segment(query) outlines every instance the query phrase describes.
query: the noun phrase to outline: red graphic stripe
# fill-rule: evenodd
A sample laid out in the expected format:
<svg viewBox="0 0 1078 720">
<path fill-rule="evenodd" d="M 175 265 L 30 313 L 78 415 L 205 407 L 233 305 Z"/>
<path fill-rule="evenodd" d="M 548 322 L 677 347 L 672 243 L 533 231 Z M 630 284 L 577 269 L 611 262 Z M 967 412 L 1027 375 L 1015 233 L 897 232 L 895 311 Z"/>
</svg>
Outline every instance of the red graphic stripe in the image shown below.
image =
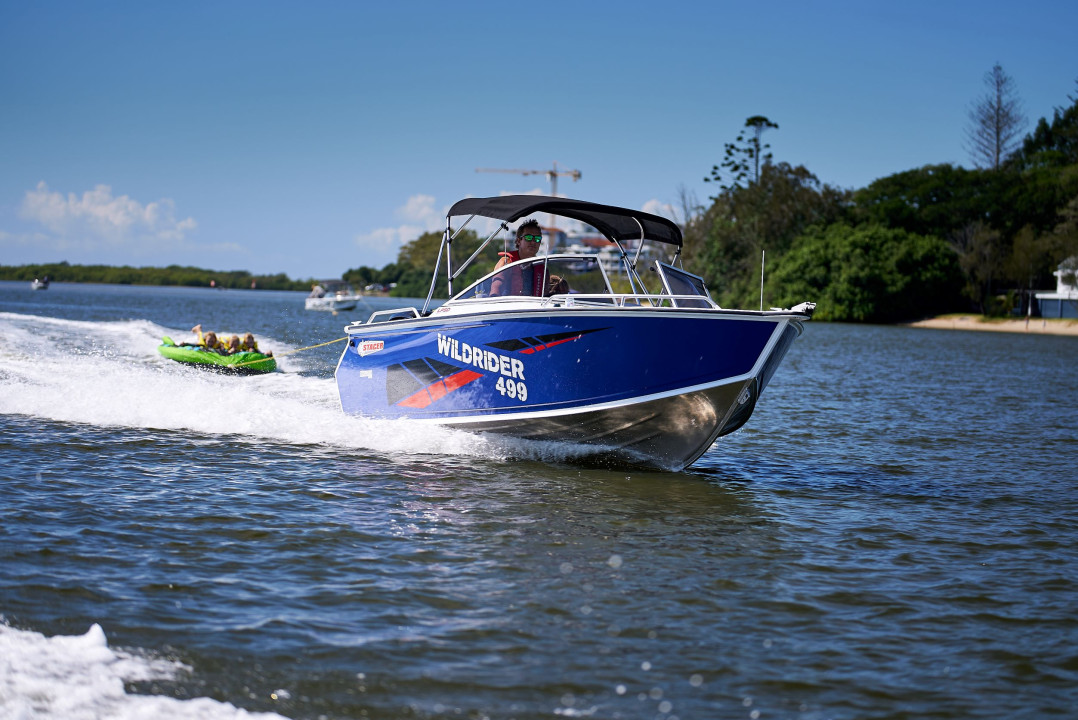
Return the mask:
<svg viewBox="0 0 1078 720">
<path fill-rule="evenodd" d="M 425 388 L 398 402 L 398 406 L 420 409 L 426 408 L 432 402 L 430 392 Z M 438 384 L 441 385 L 440 381 Z"/>
<path fill-rule="evenodd" d="M 481 374 L 470 370 L 463 370 L 447 377 L 443 380 L 436 382 L 429 386 L 398 402 L 398 406 L 423 409 L 452 392 L 466 385 L 482 376 Z"/>
<path fill-rule="evenodd" d="M 452 392 L 477 379 L 483 376 L 482 374 L 471 370 L 462 370 L 444 379 L 444 384 L 447 389 L 447 393 Z"/>
<path fill-rule="evenodd" d="M 567 338 L 542 345 L 525 349 L 521 351 L 524 354 L 532 354 L 539 351 L 551 348 L 557 345 L 579 339 L 582 335 L 578 335 L 573 337 Z"/>
</svg>

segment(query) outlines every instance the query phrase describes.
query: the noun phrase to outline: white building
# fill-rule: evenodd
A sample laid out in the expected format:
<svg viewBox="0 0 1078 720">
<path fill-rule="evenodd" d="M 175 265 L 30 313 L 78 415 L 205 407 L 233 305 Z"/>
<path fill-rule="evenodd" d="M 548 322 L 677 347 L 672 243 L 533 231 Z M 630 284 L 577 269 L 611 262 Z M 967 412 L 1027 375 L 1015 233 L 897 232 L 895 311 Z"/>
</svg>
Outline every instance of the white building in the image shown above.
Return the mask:
<svg viewBox="0 0 1078 720">
<path fill-rule="evenodd" d="M 1075 280 L 1075 275 L 1078 268 L 1078 256 L 1073 256 L 1061 262 L 1054 274 L 1057 278 L 1057 287 L 1055 292 L 1039 292 L 1035 294 L 1041 316 L 1047 318 L 1078 318 L 1078 284 Z"/>
</svg>

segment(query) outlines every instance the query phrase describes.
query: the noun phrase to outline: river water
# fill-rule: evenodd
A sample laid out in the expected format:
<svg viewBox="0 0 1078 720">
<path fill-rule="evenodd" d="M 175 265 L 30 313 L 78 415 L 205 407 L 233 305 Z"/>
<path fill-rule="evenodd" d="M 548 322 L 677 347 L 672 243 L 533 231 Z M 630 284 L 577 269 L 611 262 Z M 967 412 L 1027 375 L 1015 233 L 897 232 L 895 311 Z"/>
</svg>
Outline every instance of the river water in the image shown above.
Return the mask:
<svg viewBox="0 0 1078 720">
<path fill-rule="evenodd" d="M 682 718 L 1029 718 L 1078 716 L 1078 371 L 1078 338 L 808 323 L 745 428 L 719 442 L 692 467 L 679 474 L 599 470 L 576 463 L 572 448 L 516 446 L 507 440 L 341 415 L 331 375 L 342 343 L 286 354 L 342 337 L 346 321 L 400 302 L 376 298 L 341 316 L 303 311 L 303 294 L 58 284 L 36 293 L 25 282 L 0 285 L 0 718 Z M 195 323 L 226 333 L 250 331 L 279 356 L 282 373 L 238 378 L 195 371 L 157 356 L 160 335 L 184 338 Z"/>
</svg>

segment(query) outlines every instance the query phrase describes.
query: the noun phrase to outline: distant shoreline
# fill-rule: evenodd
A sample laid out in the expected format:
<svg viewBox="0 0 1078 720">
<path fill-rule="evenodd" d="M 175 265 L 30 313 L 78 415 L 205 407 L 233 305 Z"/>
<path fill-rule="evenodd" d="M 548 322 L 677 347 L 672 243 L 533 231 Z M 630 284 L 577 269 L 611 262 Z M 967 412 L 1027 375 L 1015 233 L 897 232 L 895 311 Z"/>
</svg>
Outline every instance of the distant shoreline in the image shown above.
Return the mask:
<svg viewBox="0 0 1078 720">
<path fill-rule="evenodd" d="M 1078 320 L 1034 318 L 1024 319 L 1000 319 L 986 318 L 980 315 L 961 314 L 957 315 L 948 315 L 902 324 L 907 327 L 958 330 L 1017 333 L 1024 334 L 1078 336 Z"/>
</svg>

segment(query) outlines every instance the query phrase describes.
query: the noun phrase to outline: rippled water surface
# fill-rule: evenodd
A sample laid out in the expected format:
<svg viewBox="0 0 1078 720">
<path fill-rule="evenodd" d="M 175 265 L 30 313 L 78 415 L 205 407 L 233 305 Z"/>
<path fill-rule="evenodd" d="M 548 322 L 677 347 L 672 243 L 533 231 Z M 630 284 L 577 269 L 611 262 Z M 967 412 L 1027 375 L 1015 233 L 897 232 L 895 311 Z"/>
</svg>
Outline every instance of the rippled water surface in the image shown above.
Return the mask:
<svg viewBox="0 0 1078 720">
<path fill-rule="evenodd" d="M 599 470 L 578 465 L 572 447 L 514 445 L 511 441 L 341 415 L 331 375 L 341 344 L 286 354 L 341 337 L 345 322 L 399 301 L 373 300 L 341 317 L 303 311 L 302 294 L 64 285 L 33 294 L 22 282 L 0 287 L 0 718 L 248 717 L 265 712 L 291 718 L 973 718 L 1074 717 L 1078 706 L 1077 338 L 808 323 L 744 430 L 722 439 L 690 470 L 676 474 Z M 182 337 L 194 323 L 228 333 L 251 330 L 280 357 L 283 373 L 239 379 L 191 370 L 156 355 L 160 335 Z"/>
</svg>

